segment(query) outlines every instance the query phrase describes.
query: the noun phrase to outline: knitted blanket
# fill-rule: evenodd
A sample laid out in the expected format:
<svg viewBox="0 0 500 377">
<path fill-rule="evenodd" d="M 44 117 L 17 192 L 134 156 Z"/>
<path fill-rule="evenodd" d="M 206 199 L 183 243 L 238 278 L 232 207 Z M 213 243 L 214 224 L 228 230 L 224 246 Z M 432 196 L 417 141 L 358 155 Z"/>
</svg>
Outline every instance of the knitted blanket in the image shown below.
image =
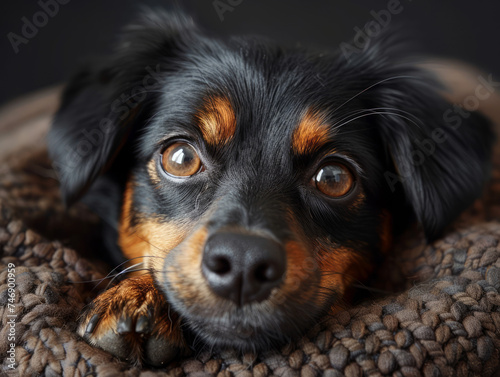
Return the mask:
<svg viewBox="0 0 500 377">
<path fill-rule="evenodd" d="M 482 198 L 448 229 L 444 237 L 430 245 L 424 245 L 418 232 L 408 231 L 371 282 L 358 288 L 367 292 L 363 302 L 323 319 L 298 342 L 268 352 L 241 354 L 232 350 L 213 352 L 203 350 L 158 370 L 138 369 L 116 359 L 106 352 L 88 345 L 75 331 L 80 311 L 106 286 L 106 274 L 115 266 L 105 266 L 93 253 L 93 238 L 99 220 L 82 205 L 77 205 L 65 212 L 59 197 L 58 184 L 45 150 L 43 138 L 57 102 L 56 92 L 49 92 L 0 113 L 0 366 L 0 375 L 17 376 L 219 376 L 329 376 L 489 376 L 496 375 L 500 361 L 500 161 L 497 157 L 492 180 Z"/>
</svg>

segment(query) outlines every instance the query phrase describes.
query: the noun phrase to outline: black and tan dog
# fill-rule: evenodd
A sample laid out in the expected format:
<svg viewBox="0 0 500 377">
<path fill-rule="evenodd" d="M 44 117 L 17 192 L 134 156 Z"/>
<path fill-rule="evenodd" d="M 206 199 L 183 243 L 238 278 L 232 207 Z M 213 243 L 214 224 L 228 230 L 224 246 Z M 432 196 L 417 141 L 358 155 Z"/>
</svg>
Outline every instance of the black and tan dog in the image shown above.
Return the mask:
<svg viewBox="0 0 500 377">
<path fill-rule="evenodd" d="M 124 280 L 98 296 L 83 316 L 79 331 L 89 342 L 130 361 L 161 365 L 188 345 L 181 329 L 210 345 L 260 350 L 294 339 L 328 312 L 334 312 L 355 281 L 366 279 L 382 255 L 391 248 L 392 236 L 413 220 L 419 223 L 431 240 L 479 195 L 488 173 L 492 134 L 488 121 L 479 114 L 459 111 L 440 96 L 429 73 L 398 58 L 394 42 L 384 37 L 347 61 L 340 55 L 283 48 L 259 38 L 212 39 L 203 34 L 189 18 L 179 13 L 154 13 L 129 28 L 116 52 L 108 59 L 76 76 L 66 89 L 49 138 L 50 153 L 60 174 L 63 195 L 68 205 L 83 197 L 112 227 L 103 237 L 111 253 L 117 250 L 133 265 L 147 271 Z"/>
</svg>

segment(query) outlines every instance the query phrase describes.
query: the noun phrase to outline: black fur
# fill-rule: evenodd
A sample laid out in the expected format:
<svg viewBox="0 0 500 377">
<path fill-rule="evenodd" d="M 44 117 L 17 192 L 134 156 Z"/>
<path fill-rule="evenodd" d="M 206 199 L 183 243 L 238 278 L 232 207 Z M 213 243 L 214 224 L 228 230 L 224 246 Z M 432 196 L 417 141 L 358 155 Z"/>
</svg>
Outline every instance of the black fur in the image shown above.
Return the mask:
<svg viewBox="0 0 500 377">
<path fill-rule="evenodd" d="M 158 12 L 144 17 L 137 25 L 130 27 L 114 55 L 100 65 L 84 71 L 69 84 L 49 137 L 50 152 L 59 173 L 64 198 L 69 205 L 86 193 L 94 208 L 112 204 L 114 209 L 106 209 L 110 223 L 116 223 L 124 182 L 131 172 L 140 183 L 134 204 L 136 211 L 157 218 L 196 221 L 216 199 L 223 198 L 223 203 L 211 218 L 210 227 L 216 229 L 228 223 L 238 223 L 267 230 L 280 240 L 294 238 L 283 222 L 286 210 L 292 208 L 308 237 L 329 240 L 375 256 L 380 240 L 380 217 L 383 210 L 391 211 L 397 223 L 413 218 L 420 222 L 429 240 L 439 236 L 445 227 L 479 195 L 487 178 L 493 135 L 488 121 L 474 112 L 457 127 L 444 122 L 444 114 L 451 106 L 437 92 L 439 87 L 429 73 L 403 60 L 395 43 L 386 38 L 375 42 L 349 61 L 337 54 L 283 48 L 261 38 L 211 39 L 202 34 L 187 16 Z M 164 181 L 159 191 L 148 183 L 146 164 L 163 149 L 171 136 L 189 139 L 201 151 L 207 171 L 183 184 Z M 360 208 L 353 208 L 353 196 L 339 200 L 325 198 L 311 187 L 310 180 L 326 151 L 332 149 L 344 157 L 357 178 L 356 189 L 364 191 L 365 199 Z M 226 146 L 210 147 L 203 144 L 199 129 L 193 122 L 193 114 L 207 96 L 216 94 L 227 96 L 236 110 L 237 130 L 234 139 Z M 331 125 L 332 141 L 327 147 L 307 156 L 296 156 L 290 152 L 291 134 L 306 110 L 311 107 L 325 111 Z M 442 129 L 448 139 L 431 147 L 427 142 L 435 129 Z M 288 324 L 290 334 L 309 325 L 312 318 L 302 321 L 297 318 Z M 185 305 L 168 297 L 182 315 L 196 317 L 197 313 L 184 313 Z M 155 74 L 145 89 L 143 80 L 151 70 Z M 327 308 L 311 308 L 311 317 L 316 317 Z M 425 156 L 423 163 L 412 163 L 412 156 Z M 224 339 L 205 337 L 211 341 L 225 343 Z M 193 321 L 192 328 L 200 328 Z"/>
</svg>

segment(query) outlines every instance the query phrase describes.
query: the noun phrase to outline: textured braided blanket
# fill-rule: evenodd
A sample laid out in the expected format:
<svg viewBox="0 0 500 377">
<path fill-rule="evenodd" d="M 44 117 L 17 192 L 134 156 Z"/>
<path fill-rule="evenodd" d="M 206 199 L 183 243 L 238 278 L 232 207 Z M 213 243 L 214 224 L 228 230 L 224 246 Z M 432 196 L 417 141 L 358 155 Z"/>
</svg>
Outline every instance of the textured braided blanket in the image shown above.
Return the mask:
<svg viewBox="0 0 500 377">
<path fill-rule="evenodd" d="M 25 376 L 236 376 L 382 376 L 497 376 L 500 365 L 500 163 L 495 166 L 493 179 L 484 196 L 448 230 L 443 238 L 428 246 L 421 242 L 418 233 L 408 233 L 378 272 L 380 276 L 369 284 L 365 301 L 323 320 L 299 342 L 261 354 L 242 354 L 232 351 L 213 353 L 204 351 L 175 362 L 161 370 L 136 369 L 85 343 L 75 332 L 79 312 L 107 283 L 98 284 L 113 267 L 97 261 L 92 252 L 92 235 L 99 220 L 79 204 L 66 213 L 58 197 L 58 185 L 44 149 L 43 137 L 56 103 L 57 92 L 49 92 L 0 114 L 0 319 L 0 375 Z M 10 296 L 8 266 L 15 266 L 15 291 Z"/>
</svg>

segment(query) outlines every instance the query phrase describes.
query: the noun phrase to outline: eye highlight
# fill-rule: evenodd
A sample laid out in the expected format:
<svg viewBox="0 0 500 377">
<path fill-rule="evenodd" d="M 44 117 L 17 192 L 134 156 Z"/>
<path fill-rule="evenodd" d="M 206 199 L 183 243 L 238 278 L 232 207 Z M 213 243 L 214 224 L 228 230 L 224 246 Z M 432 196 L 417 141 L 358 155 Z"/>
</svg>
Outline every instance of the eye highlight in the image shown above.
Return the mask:
<svg viewBox="0 0 500 377">
<path fill-rule="evenodd" d="M 202 168 L 201 160 L 195 148 L 186 142 L 175 142 L 168 147 L 162 154 L 161 159 L 162 166 L 165 172 L 170 175 L 176 177 L 188 177 L 194 175 L 199 172 Z"/>
<path fill-rule="evenodd" d="M 349 193 L 354 183 L 354 178 L 351 172 L 344 165 L 336 163 L 331 163 L 322 166 L 315 174 L 313 178 L 313 181 L 317 189 L 326 195 L 335 198 L 341 197 Z"/>
</svg>

